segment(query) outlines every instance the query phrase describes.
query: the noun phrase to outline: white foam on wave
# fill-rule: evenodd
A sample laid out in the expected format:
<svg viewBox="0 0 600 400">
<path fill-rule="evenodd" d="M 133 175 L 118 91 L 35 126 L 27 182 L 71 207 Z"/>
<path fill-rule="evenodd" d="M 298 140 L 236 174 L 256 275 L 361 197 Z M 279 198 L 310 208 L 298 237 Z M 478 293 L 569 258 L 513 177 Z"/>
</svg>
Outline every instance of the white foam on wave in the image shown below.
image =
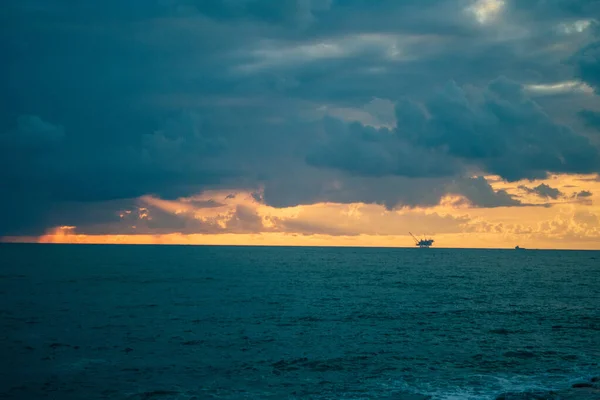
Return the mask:
<svg viewBox="0 0 600 400">
<path fill-rule="evenodd" d="M 384 385 L 391 390 L 398 390 L 409 393 L 430 396 L 435 400 L 484 400 L 495 399 L 499 394 L 508 392 L 521 393 L 525 392 L 557 390 L 568 387 L 573 382 L 582 380 L 582 376 L 569 376 L 553 374 L 527 375 L 491 375 L 482 374 L 478 375 L 471 375 L 465 379 L 472 383 L 468 385 L 454 386 L 440 381 L 420 382 L 413 386 L 402 380 L 397 380 L 389 385 Z"/>
</svg>

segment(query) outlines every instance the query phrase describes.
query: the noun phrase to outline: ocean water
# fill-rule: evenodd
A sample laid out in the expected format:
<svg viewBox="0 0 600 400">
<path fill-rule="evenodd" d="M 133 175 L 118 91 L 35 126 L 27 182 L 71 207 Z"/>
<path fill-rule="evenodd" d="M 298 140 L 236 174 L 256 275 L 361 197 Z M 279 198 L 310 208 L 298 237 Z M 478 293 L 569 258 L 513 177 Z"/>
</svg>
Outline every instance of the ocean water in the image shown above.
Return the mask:
<svg viewBox="0 0 600 400">
<path fill-rule="evenodd" d="M 417 399 L 422 395 L 437 399 L 493 399 L 502 392 L 566 387 L 571 383 L 600 373 L 600 252 L 478 250 L 153 246 L 15 245 L 0 245 L 0 398 L 19 399 Z"/>
</svg>

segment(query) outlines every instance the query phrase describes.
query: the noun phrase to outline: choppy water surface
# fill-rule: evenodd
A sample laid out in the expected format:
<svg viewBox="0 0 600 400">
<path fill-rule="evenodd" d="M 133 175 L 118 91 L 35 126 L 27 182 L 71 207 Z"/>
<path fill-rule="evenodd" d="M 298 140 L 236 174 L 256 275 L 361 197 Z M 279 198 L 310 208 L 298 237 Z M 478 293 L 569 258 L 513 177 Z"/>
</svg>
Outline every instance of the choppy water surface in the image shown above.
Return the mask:
<svg viewBox="0 0 600 400">
<path fill-rule="evenodd" d="M 0 245 L 0 357 L 0 398 L 97 399 L 101 398 L 180 399 L 308 398 L 321 399 L 406 398 L 413 394 L 431 395 L 434 399 L 491 399 L 503 391 L 562 387 L 577 379 L 600 374 L 600 252 L 538 251 L 300 248 L 19 245 Z"/>
</svg>

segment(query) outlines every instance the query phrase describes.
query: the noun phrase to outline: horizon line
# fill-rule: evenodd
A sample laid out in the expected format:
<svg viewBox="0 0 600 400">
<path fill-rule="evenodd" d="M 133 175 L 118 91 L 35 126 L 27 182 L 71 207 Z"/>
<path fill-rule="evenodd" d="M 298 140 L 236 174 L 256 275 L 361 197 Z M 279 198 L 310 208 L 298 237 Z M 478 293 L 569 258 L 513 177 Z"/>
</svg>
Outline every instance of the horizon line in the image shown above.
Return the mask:
<svg viewBox="0 0 600 400">
<path fill-rule="evenodd" d="M 417 246 L 386 246 L 356 245 L 305 245 L 275 244 L 214 244 L 192 243 L 81 243 L 75 242 L 69 243 L 47 242 L 13 241 L 2 241 L 0 238 L 0 245 L 53 245 L 96 246 L 168 246 L 175 247 L 179 246 L 194 247 L 254 247 L 258 248 L 263 247 L 294 248 L 337 248 L 360 249 L 389 249 L 418 250 L 426 252 L 432 250 L 507 250 L 516 251 L 520 250 L 529 251 L 579 251 L 600 252 L 600 249 L 536 248 L 519 248 L 518 250 L 514 247 L 434 247 L 422 249 Z"/>
</svg>

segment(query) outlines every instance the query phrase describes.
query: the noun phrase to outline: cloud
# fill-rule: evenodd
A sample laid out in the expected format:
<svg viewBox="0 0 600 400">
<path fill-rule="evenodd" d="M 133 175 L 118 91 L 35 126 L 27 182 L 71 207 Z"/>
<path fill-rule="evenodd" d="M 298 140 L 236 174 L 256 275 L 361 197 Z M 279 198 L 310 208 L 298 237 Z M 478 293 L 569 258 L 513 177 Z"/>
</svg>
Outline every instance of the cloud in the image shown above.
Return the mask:
<svg viewBox="0 0 600 400">
<path fill-rule="evenodd" d="M 563 193 L 559 189 L 553 188 L 546 184 L 543 183 L 533 188 L 522 185 L 518 187 L 527 193 L 534 194 L 540 197 L 544 198 L 557 199 L 563 196 Z"/>
<path fill-rule="evenodd" d="M 41 149 L 54 146 L 62 141 L 66 135 L 63 127 L 54 125 L 43 120 L 37 116 L 29 115 L 23 115 L 18 118 L 16 128 L 0 135 L 0 140 L 4 147 L 13 150 L 26 150 Z"/>
<path fill-rule="evenodd" d="M 576 202 L 579 204 L 584 205 L 590 206 L 594 205 L 593 196 L 594 196 L 593 192 L 592 192 L 588 190 L 580 190 L 582 191 L 572 193 L 571 198 Z"/>
<path fill-rule="evenodd" d="M 570 94 L 581 93 L 585 94 L 592 93 L 593 89 L 586 84 L 579 81 L 566 81 L 547 84 L 530 84 L 525 86 L 524 89 L 533 96 L 546 96 Z"/>
<path fill-rule="evenodd" d="M 455 2 L 451 0 L 418 1 L 214 0 L 171 0 L 84 2 L 75 7 L 67 0 L 8 0 L 0 19 L 3 29 L 0 51 L 5 61 L 0 83 L 3 99 L 0 109 L 0 193 L 0 230 L 0 234 L 38 234 L 53 226 L 77 226 L 78 230 L 100 231 L 113 224 L 123 208 L 132 211 L 139 198 L 147 195 L 169 201 L 213 190 L 260 192 L 262 204 L 281 208 L 319 203 L 383 205 L 387 210 L 436 206 L 450 193 L 473 207 L 510 207 L 523 205 L 508 192 L 492 189 L 482 175 L 495 174 L 509 180 L 540 178 L 550 173 L 599 173 L 598 146 L 554 118 L 569 99 L 556 98 L 554 103 L 544 102 L 548 94 L 567 93 L 591 111 L 589 86 L 598 91 L 596 22 L 592 18 L 598 10 L 594 2 L 488 0 Z M 259 228 L 253 214 L 243 207 L 213 221 L 194 221 L 171 214 L 163 216 L 165 230 L 210 232 L 225 229 L 242 233 Z M 144 226 L 151 231 L 160 228 L 145 219 L 130 222 L 127 233 Z M 594 113 L 580 115 L 591 126 L 595 124 Z"/>
<path fill-rule="evenodd" d="M 408 141 L 404 140 L 393 132 L 385 128 L 377 129 L 357 123 L 352 123 L 348 125 L 333 119 L 326 119 L 325 124 L 325 139 L 323 144 L 309 154 L 306 159 L 309 164 L 318 167 L 329 167 L 344 170 L 358 175 L 373 176 L 377 177 L 391 175 L 411 177 L 436 177 L 451 176 L 457 174 L 459 167 L 453 159 L 446 157 L 442 151 L 429 150 L 412 146 Z"/>
<path fill-rule="evenodd" d="M 480 234 L 485 233 L 495 233 L 513 237 L 515 241 L 526 239 L 532 243 L 538 243 L 542 240 L 553 242 L 556 246 L 571 240 L 580 242 L 593 241 L 600 239 L 600 234 L 594 225 L 598 222 L 597 216 L 593 215 L 586 216 L 577 215 L 578 220 L 587 217 L 588 221 L 578 221 L 574 218 L 560 217 L 550 220 L 545 221 L 534 227 L 517 224 L 490 224 L 482 223 L 477 226 L 470 226 L 471 232 Z"/>
<path fill-rule="evenodd" d="M 186 6 L 210 17 L 219 20 L 229 19 L 234 20 L 254 19 L 273 24 L 289 24 L 303 28 L 315 21 L 317 14 L 327 11 L 332 6 L 332 0 L 282 0 L 277 2 L 273 2 L 268 0 L 242 0 L 238 1 L 216 0 L 211 0 L 207 1 L 178 1 L 179 7 Z"/>
<path fill-rule="evenodd" d="M 55 218 L 49 214 L 60 212 L 66 220 L 72 212 L 60 204 L 78 202 L 101 202 L 134 198 L 150 193 L 171 197 L 176 197 L 195 191 L 236 174 L 230 165 L 220 165 L 219 157 L 224 145 L 200 127 L 198 121 L 191 121 L 187 116 L 175 118 L 174 123 L 167 123 L 165 129 L 141 135 L 138 147 L 118 142 L 103 146 L 93 142 L 86 144 L 85 132 L 72 132 L 45 121 L 37 116 L 19 116 L 16 127 L 0 136 L 0 164 L 3 193 L 10 193 L 0 198 L 0 215 L 3 221 L 1 230 L 8 232 L 34 231 L 43 230 L 47 222 Z"/>
<path fill-rule="evenodd" d="M 559 20 L 572 20 L 577 18 L 586 17 L 597 15 L 600 10 L 600 5 L 593 1 L 583 0 L 550 0 L 546 1 L 538 1 L 524 2 L 514 1 L 509 3 L 514 10 L 520 11 L 524 11 L 533 16 L 540 19 L 548 19 L 552 21 Z"/>
<path fill-rule="evenodd" d="M 589 110 L 581 110 L 578 114 L 584 121 L 585 124 L 590 127 L 600 131 L 600 112 L 597 112 Z"/>
<path fill-rule="evenodd" d="M 314 166 L 335 168 L 359 175 L 425 177 L 458 175 L 469 167 L 478 167 L 485 172 L 498 175 L 511 181 L 546 177 L 549 172 L 588 173 L 600 170 L 600 156 L 598 150 L 583 136 L 577 134 L 567 127 L 555 124 L 539 105 L 526 95 L 522 85 L 504 78 L 499 78 L 489 83 L 482 91 L 475 88 L 462 88 L 452 81 L 421 104 L 406 100 L 398 103 L 396 107 L 397 128 L 393 130 L 371 128 L 355 122 L 347 127 L 339 123 L 331 122 L 326 126 L 326 138 L 323 144 L 306 158 Z"/>
<path fill-rule="evenodd" d="M 575 194 L 575 197 L 581 198 L 585 198 L 590 197 L 593 195 L 592 192 L 585 190 L 584 190 Z"/>
<path fill-rule="evenodd" d="M 491 208 L 500 207 L 525 206 L 520 201 L 516 199 L 505 190 L 494 190 L 484 177 L 480 176 L 479 177 L 466 179 L 457 181 L 448 187 L 448 191 L 462 195 L 469 199 L 473 206 Z"/>
<path fill-rule="evenodd" d="M 447 148 L 448 153 L 467 162 L 478 165 L 488 173 L 498 175 L 510 181 L 545 177 L 548 172 L 584 173 L 599 171 L 600 165 L 599 151 L 585 137 L 578 135 L 567 127 L 555 124 L 539 105 L 524 93 L 522 85 L 501 77 L 491 82 L 481 91 L 462 88 L 451 82 L 440 92 L 424 104 L 425 108 L 417 118 L 413 114 L 414 107 L 399 107 L 398 128 L 417 145 L 434 149 Z M 406 117 L 402 116 L 407 113 L 411 113 Z"/>
<path fill-rule="evenodd" d="M 96 224 L 68 225 L 76 228 L 68 228 L 74 233 L 92 235 L 117 234 L 162 235 L 174 232 L 185 235 L 198 234 L 218 235 L 223 234 L 250 234 L 273 233 L 309 235 L 319 234 L 337 236 L 379 235 L 385 236 L 404 235 L 408 230 L 431 231 L 442 233 L 459 232 L 462 225 L 469 221 L 468 216 L 453 216 L 441 211 L 409 210 L 391 210 L 378 205 L 333 203 L 297 206 L 285 208 L 277 208 L 264 204 L 252 192 L 239 192 L 232 196 L 223 191 L 209 191 L 199 196 L 174 200 L 166 200 L 146 195 L 135 204 L 120 209 L 109 223 Z M 71 223 L 84 222 L 71 219 Z"/>
<path fill-rule="evenodd" d="M 592 20 L 587 26 L 595 33 L 596 40 L 586 44 L 583 46 L 569 58 L 569 63 L 575 66 L 575 73 L 578 78 L 583 81 L 596 90 L 597 94 L 600 90 L 600 40 L 597 39 L 600 37 L 600 21 L 596 20 Z M 593 8 L 594 6 L 596 13 L 592 15 L 598 15 L 597 12 L 600 12 L 600 6 L 594 2 Z"/>
<path fill-rule="evenodd" d="M 589 45 L 580 50 L 576 56 L 577 62 L 577 73 L 579 78 L 587 83 L 598 92 L 600 85 L 600 42 L 596 42 Z"/>
</svg>

